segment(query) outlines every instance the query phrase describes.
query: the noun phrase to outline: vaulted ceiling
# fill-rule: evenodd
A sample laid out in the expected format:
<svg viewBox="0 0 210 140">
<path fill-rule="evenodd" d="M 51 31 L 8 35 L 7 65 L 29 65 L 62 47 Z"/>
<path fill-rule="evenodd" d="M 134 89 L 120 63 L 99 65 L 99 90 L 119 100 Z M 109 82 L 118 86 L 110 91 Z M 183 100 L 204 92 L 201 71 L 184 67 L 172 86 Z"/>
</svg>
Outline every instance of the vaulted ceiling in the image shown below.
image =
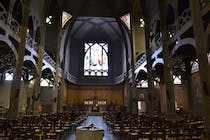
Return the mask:
<svg viewBox="0 0 210 140">
<path fill-rule="evenodd" d="M 95 17 L 79 17 L 74 24 L 71 32 L 71 36 L 75 39 L 80 40 L 107 40 L 111 41 L 116 40 L 121 40 L 122 34 L 118 24 L 115 18 Z"/>
<path fill-rule="evenodd" d="M 118 24 L 117 18 L 122 16 L 133 11 L 134 14 L 139 14 L 141 10 L 141 0 L 58 0 L 56 1 L 55 0 L 49 1 L 49 5 L 50 3 L 48 15 L 53 15 L 52 25 L 47 25 L 46 48 L 48 53 L 56 53 L 57 39 L 59 30 L 58 26 L 59 22 L 59 9 L 66 12 L 70 13 L 76 20 L 71 31 L 71 37 L 74 39 L 80 40 L 84 39 L 89 40 L 103 40 L 114 41 L 122 39 L 122 33 Z M 133 10 L 137 8 L 139 10 Z"/>
<path fill-rule="evenodd" d="M 128 13 L 131 8 L 131 0 L 57 0 L 60 5 L 64 11 L 68 12 L 75 16 L 88 16 L 105 17 L 118 17 Z"/>
</svg>

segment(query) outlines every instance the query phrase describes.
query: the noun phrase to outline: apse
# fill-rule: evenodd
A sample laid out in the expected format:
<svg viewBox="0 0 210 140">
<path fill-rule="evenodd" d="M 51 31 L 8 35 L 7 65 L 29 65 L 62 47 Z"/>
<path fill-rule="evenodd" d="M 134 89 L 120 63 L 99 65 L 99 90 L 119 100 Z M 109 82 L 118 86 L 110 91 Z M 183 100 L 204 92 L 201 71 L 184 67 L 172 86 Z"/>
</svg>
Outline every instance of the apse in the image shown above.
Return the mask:
<svg viewBox="0 0 210 140">
<path fill-rule="evenodd" d="M 64 64 L 63 67 L 70 78 L 66 78 L 72 83 L 82 85 L 105 85 L 118 84 L 124 82 L 124 76 L 127 71 L 127 64 L 131 54 L 126 53 L 127 50 L 131 50 L 130 39 L 127 31 L 127 27 L 123 21 L 117 18 L 105 17 L 79 17 L 74 20 L 70 20 L 65 28 L 63 33 L 63 37 L 61 43 L 61 50 L 60 55 L 61 59 L 61 63 Z"/>
</svg>

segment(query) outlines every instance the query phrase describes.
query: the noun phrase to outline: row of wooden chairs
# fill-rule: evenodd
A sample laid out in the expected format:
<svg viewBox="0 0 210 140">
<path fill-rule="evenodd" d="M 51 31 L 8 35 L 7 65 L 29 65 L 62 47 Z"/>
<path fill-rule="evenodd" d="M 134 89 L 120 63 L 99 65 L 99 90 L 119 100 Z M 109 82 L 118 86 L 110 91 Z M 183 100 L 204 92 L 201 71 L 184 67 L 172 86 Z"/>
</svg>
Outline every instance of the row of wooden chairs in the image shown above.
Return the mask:
<svg viewBox="0 0 210 140">
<path fill-rule="evenodd" d="M 6 108 L 2 106 L 0 106 L 0 118 L 2 118 L 8 115 L 8 108 Z"/>
<path fill-rule="evenodd" d="M 201 137 L 203 133 L 204 128 L 204 124 L 203 120 L 181 119 L 172 120 L 168 120 L 165 116 L 155 115 L 150 116 L 148 115 L 141 115 L 135 114 L 121 113 L 120 117 L 115 113 L 108 113 L 104 115 L 104 119 L 106 122 L 108 126 L 108 131 L 114 132 L 113 133 L 113 134 L 119 137 L 123 140 L 124 139 L 130 139 L 134 140 L 139 138 L 158 139 L 166 139 L 171 138 L 176 139 L 180 138 L 187 139 L 192 139 L 196 138 L 197 139 Z"/>
<path fill-rule="evenodd" d="M 38 116 L 23 116 L 23 117 L 19 119 L 11 120 L 5 118 L 0 119 L 0 139 L 9 140 L 16 140 L 14 139 L 21 140 L 44 140 L 42 139 L 49 140 L 62 140 L 66 138 L 72 130 L 76 128 L 79 124 L 85 120 L 87 116 L 83 114 L 74 114 L 74 118 L 69 112 L 64 112 L 66 113 L 52 114 L 45 114 Z"/>
</svg>

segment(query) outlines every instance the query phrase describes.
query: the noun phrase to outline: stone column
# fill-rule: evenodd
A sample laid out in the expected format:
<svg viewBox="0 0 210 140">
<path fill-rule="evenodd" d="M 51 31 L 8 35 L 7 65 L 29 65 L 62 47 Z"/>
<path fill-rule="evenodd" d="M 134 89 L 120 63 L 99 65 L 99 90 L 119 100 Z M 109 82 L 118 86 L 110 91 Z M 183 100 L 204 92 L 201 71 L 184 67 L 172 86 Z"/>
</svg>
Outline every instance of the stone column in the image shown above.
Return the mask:
<svg viewBox="0 0 210 140">
<path fill-rule="evenodd" d="M 164 82 L 163 73 L 160 75 L 160 91 L 159 89 L 160 93 L 159 91 L 160 97 L 160 109 L 161 113 L 167 113 L 167 100 L 165 86 Z"/>
<path fill-rule="evenodd" d="M 43 59 L 45 45 L 46 37 L 45 39 L 46 33 L 46 27 L 45 23 L 47 4 L 48 6 L 48 1 L 45 1 L 43 10 L 41 12 L 40 21 L 41 19 L 40 30 L 40 36 L 41 34 L 40 40 L 40 44 L 38 44 L 38 62 L 36 72 L 35 83 L 34 83 L 32 99 L 32 110 L 34 115 L 39 115 L 39 104 L 41 92 L 41 88 L 40 84 L 42 75 L 42 71 Z M 33 35 L 33 39 L 35 39 L 36 35 L 36 31 L 34 31 Z"/>
<path fill-rule="evenodd" d="M 59 74 L 63 75 L 62 74 L 60 70 L 60 51 L 61 39 L 61 35 L 62 29 L 60 29 L 58 33 L 59 33 L 58 38 L 57 46 L 56 57 L 56 65 L 55 69 L 56 71 L 55 76 L 54 91 L 55 89 L 54 96 L 54 103 L 53 112 L 55 113 L 60 112 L 60 107 L 59 107 L 61 103 L 60 104 L 60 100 L 59 81 L 61 84 L 61 78 L 60 80 Z M 60 17 L 59 24 L 60 22 L 59 27 L 60 28 L 61 28 L 62 14 L 61 9 L 60 12 Z"/>
<path fill-rule="evenodd" d="M 61 81 L 62 79 L 61 84 L 60 86 L 61 90 L 58 97 L 58 112 L 63 112 L 63 108 L 64 102 L 63 104 L 64 100 L 63 101 L 64 97 L 65 96 L 66 96 L 65 98 L 67 98 L 66 100 L 66 104 L 68 99 L 68 98 L 67 97 L 67 93 L 64 93 L 68 91 L 66 91 L 66 87 L 65 78 L 66 80 L 65 73 L 65 66 L 66 66 L 65 64 L 66 60 L 65 62 L 66 58 L 66 51 L 65 51 L 64 50 L 63 63 L 62 61 L 63 65 L 62 76 Z M 60 54 L 61 41 L 62 37 L 61 32 L 60 30 L 60 35 L 58 41 L 58 46 L 56 47 L 59 47 L 59 53 L 58 51 L 56 55 L 61 56 L 57 54 Z M 60 57 L 59 59 L 59 63 L 61 63 L 60 61 Z M 66 50 L 66 47 L 65 49 Z"/>
<path fill-rule="evenodd" d="M 56 113 L 58 112 L 58 102 L 59 98 L 58 100 L 59 88 L 59 82 L 60 78 L 59 80 L 60 66 L 60 57 L 59 56 L 60 48 L 61 47 L 57 46 L 56 59 L 56 71 L 54 85 L 54 101 L 53 108 L 53 112 Z"/>
<path fill-rule="evenodd" d="M 55 80 L 56 78 L 55 82 L 56 86 L 55 84 L 55 98 L 57 98 L 57 99 L 54 106 L 54 111 L 58 110 L 57 111 L 57 113 L 58 113 L 62 112 L 63 102 L 63 93 L 65 89 L 65 67 L 64 70 L 61 70 L 60 67 L 60 43 L 61 37 L 59 36 L 57 49 L 56 60 L 56 71 Z M 65 64 L 65 60 L 64 58 L 64 62 Z M 61 78 L 59 77 L 60 75 L 61 77 Z M 57 85 L 56 83 L 57 81 Z M 57 101 L 57 105 L 56 103 Z M 65 58 L 65 55 L 64 56 Z M 58 109 L 55 109 L 56 108 Z"/>
<path fill-rule="evenodd" d="M 41 92 L 40 81 L 41 81 L 42 73 L 43 57 L 44 50 L 45 46 L 45 38 L 46 28 L 44 24 L 40 26 L 41 37 L 40 44 L 38 44 L 38 61 L 36 75 L 35 83 L 33 88 L 32 103 L 32 110 L 34 115 L 39 115 L 39 104 Z"/>
<path fill-rule="evenodd" d="M 185 85 L 187 90 L 188 100 L 189 114 L 193 116 L 195 115 L 195 111 L 193 102 L 193 98 L 192 85 L 192 77 L 191 70 L 192 68 L 190 60 L 186 60 L 185 63 L 186 74 L 185 75 L 186 79 L 185 77 Z"/>
<path fill-rule="evenodd" d="M 59 100 L 58 108 L 58 112 L 63 112 L 63 107 L 64 103 L 62 102 L 64 102 L 63 98 L 65 98 L 62 96 L 66 95 L 63 93 L 66 92 L 65 81 L 65 72 L 66 71 L 62 70 L 62 77 L 61 88 L 60 86 L 61 89 L 58 100 Z"/>
<path fill-rule="evenodd" d="M 152 54 L 149 41 L 150 34 L 149 29 L 149 24 L 147 19 L 145 17 L 145 39 L 146 47 L 147 65 L 148 82 L 148 92 L 149 96 L 148 94 L 149 99 L 148 97 L 147 112 L 149 114 L 154 113 L 155 109 L 155 105 L 156 105 L 154 100 L 152 99 L 157 95 L 153 95 L 155 94 L 154 91 L 154 80 L 152 78 L 152 72 L 153 74 L 152 67 L 152 62 L 151 58 Z"/>
<path fill-rule="evenodd" d="M 21 28 L 21 32 L 20 37 L 21 41 L 18 46 L 18 59 L 16 63 L 13 79 L 12 83 L 10 99 L 9 114 L 9 118 L 13 119 L 17 117 L 19 112 L 19 103 L 21 83 L 22 69 L 23 63 L 23 59 L 25 54 L 25 50 L 26 36 L 28 26 L 29 12 L 30 9 L 29 8 L 30 2 L 28 1 L 23 3 L 23 15 Z"/>
<path fill-rule="evenodd" d="M 170 57 L 168 45 L 169 40 L 167 38 L 167 22 L 166 24 L 167 7 L 168 1 L 166 0 L 159 0 L 160 20 L 160 27 L 162 38 L 163 55 L 164 61 L 164 72 L 163 79 L 164 87 L 163 85 L 164 91 L 164 92 L 159 94 L 167 94 L 165 95 L 166 99 L 166 111 L 168 118 L 175 118 L 175 99 L 174 94 L 173 79 L 172 74 L 173 76 L 172 68 L 170 64 Z"/>
<path fill-rule="evenodd" d="M 208 63 L 207 55 L 206 42 L 204 35 L 203 21 L 202 20 L 201 16 L 199 0 L 190 0 L 190 5 L 192 16 L 193 29 L 195 42 L 196 42 L 196 51 L 199 62 L 199 70 L 200 76 L 203 92 L 203 99 L 204 111 L 205 131 L 206 131 L 208 136 L 210 136 L 210 67 Z"/>
<path fill-rule="evenodd" d="M 131 98 L 132 112 L 133 113 L 137 113 L 138 109 L 137 96 L 137 90 L 136 86 L 133 86 L 132 84 L 131 91 L 132 97 Z"/>
<path fill-rule="evenodd" d="M 130 95 L 129 88 L 129 84 L 127 76 L 126 77 L 124 84 L 124 105 L 127 109 L 127 112 L 131 112 L 130 109 L 131 108 L 130 101 Z"/>
<path fill-rule="evenodd" d="M 41 88 L 40 84 L 42 75 L 42 70 L 43 60 L 45 44 L 46 29 L 45 16 L 46 16 L 45 13 L 47 12 L 47 8 L 46 8 L 48 4 L 48 1 L 46 1 L 44 7 L 42 11 L 41 19 L 40 32 L 41 37 L 40 40 L 40 45 L 39 43 L 37 47 L 38 53 L 38 60 L 35 79 L 33 90 L 32 101 L 32 108 L 31 106 L 34 115 L 39 115 L 39 104 L 41 92 Z M 34 31 L 33 36 L 33 42 L 35 39 L 36 35 L 36 31 Z M 32 44 L 35 45 L 35 43 Z"/>
<path fill-rule="evenodd" d="M 131 44 L 132 50 L 131 48 L 132 52 L 131 67 L 130 66 L 131 71 L 131 75 L 132 75 L 131 79 L 130 94 L 130 98 L 131 112 L 136 113 L 137 113 L 137 97 L 136 82 L 134 74 L 135 68 L 135 51 L 136 43 L 135 43 L 137 39 L 135 34 L 135 30 L 138 30 L 135 27 L 135 22 L 133 14 L 131 12 L 131 22 L 130 20 L 131 24 L 131 29 L 132 39 Z"/>
</svg>

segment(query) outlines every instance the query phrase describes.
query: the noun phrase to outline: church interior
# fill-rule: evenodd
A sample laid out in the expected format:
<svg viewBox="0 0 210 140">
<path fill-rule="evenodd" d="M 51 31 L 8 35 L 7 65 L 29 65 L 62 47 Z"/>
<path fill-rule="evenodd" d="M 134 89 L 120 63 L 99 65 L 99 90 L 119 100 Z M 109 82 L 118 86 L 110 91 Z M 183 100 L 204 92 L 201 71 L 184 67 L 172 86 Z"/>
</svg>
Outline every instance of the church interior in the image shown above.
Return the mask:
<svg viewBox="0 0 210 140">
<path fill-rule="evenodd" d="M 177 139 L 210 139 L 210 0 L 204 0 L 75 0 L 0 0 L 0 139 L 5 140 L 49 140 L 80 140 L 77 131 L 79 126 L 90 126 L 95 125 L 103 128 L 102 140 Z M 98 140 L 102 138 L 85 137 L 85 140 Z"/>
</svg>

